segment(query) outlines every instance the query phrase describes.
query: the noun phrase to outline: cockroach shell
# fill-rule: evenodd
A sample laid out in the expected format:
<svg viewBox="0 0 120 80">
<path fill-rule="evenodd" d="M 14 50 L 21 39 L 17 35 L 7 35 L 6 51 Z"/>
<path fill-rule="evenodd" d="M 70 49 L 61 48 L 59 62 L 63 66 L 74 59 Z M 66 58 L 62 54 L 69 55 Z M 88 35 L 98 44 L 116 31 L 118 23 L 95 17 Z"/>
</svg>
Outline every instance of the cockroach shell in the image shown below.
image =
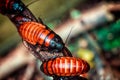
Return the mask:
<svg viewBox="0 0 120 80">
<path fill-rule="evenodd" d="M 40 33 L 45 30 L 45 26 L 44 26 L 41 24 L 40 24 L 33 22 L 25 22 L 20 26 L 19 31 L 19 32 L 23 39 L 24 39 L 30 43 L 34 45 L 37 43 L 39 36 Z M 39 40 L 42 42 L 43 42 L 43 40 Z"/>
<path fill-rule="evenodd" d="M 79 58 L 71 57 L 60 57 L 53 59 L 46 61 L 48 62 L 43 62 L 43 64 L 41 66 L 41 71 L 43 71 L 46 75 L 53 76 L 55 75 L 60 76 L 76 76 L 81 74 L 86 73 L 88 72 L 90 68 L 89 64 L 85 61 Z"/>
</svg>

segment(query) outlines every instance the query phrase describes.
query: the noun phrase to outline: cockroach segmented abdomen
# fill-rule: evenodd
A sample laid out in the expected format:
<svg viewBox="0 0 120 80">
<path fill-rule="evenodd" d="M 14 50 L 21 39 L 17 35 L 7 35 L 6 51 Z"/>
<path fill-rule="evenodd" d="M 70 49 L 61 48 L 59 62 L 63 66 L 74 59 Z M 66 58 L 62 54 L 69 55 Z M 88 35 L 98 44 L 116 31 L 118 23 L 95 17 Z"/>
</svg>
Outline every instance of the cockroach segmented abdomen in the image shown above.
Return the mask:
<svg viewBox="0 0 120 80">
<path fill-rule="evenodd" d="M 48 61 L 43 63 L 41 66 L 41 70 L 47 75 L 51 76 L 55 75 L 60 76 L 76 76 L 81 74 L 86 73 L 88 72 L 90 68 L 89 64 L 85 61 L 81 59 L 73 57 L 59 57 L 54 59 L 48 60 Z"/>
<path fill-rule="evenodd" d="M 23 39 L 34 45 L 38 42 L 39 39 L 39 35 L 43 32 L 41 31 L 45 30 L 45 26 L 41 25 L 42 24 L 37 24 L 33 22 L 24 22 L 19 28 L 19 32 Z"/>
</svg>

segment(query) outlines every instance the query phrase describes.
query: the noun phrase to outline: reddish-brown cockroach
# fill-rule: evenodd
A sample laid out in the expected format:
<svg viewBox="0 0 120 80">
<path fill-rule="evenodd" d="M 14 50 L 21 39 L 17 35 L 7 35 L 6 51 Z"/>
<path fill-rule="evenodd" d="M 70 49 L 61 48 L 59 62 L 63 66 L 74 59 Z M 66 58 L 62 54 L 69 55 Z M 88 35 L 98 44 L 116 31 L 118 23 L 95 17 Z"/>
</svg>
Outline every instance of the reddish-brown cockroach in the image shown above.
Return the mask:
<svg viewBox="0 0 120 80">
<path fill-rule="evenodd" d="M 47 75 L 52 76 L 56 75 L 57 76 L 75 76 L 88 72 L 90 68 L 89 64 L 85 61 L 79 58 L 71 57 L 58 57 L 58 58 L 47 60 L 49 61 L 43 62 L 43 64 L 41 66 L 41 70 Z"/>
</svg>

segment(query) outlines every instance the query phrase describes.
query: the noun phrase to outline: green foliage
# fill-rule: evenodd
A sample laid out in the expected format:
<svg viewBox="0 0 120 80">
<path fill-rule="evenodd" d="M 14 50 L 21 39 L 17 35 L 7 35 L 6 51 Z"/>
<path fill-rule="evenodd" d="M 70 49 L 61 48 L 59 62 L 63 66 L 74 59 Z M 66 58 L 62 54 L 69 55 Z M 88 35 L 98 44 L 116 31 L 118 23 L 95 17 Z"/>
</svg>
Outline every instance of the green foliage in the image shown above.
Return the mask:
<svg viewBox="0 0 120 80">
<path fill-rule="evenodd" d="M 106 27 L 104 27 L 95 31 L 96 36 L 98 41 L 103 48 L 108 51 L 113 50 L 111 49 L 120 47 L 120 35 L 119 37 L 120 29 L 120 20 L 116 21 L 118 22 L 113 23 L 110 25 Z"/>
</svg>

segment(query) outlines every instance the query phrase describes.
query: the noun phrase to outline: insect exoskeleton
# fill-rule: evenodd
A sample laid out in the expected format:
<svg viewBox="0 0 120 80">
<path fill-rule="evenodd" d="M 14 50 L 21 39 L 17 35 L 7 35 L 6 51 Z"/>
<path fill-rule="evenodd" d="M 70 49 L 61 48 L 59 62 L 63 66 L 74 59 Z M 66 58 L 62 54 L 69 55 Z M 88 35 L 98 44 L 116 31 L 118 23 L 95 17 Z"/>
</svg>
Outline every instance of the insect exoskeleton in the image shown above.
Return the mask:
<svg viewBox="0 0 120 80">
<path fill-rule="evenodd" d="M 25 5 L 20 1 L 22 0 L 0 0 L 0 9 L 1 11 L 0 12 L 4 14 L 8 14 L 19 13 L 21 12 L 25 9 Z"/>
<path fill-rule="evenodd" d="M 35 22 L 23 22 L 23 24 L 19 27 L 18 31 L 19 29 L 19 32 L 23 39 L 24 40 L 32 44 L 33 45 L 37 45 L 37 44 L 41 46 L 42 49 L 44 49 L 44 48 L 48 50 L 48 51 L 55 52 L 62 52 L 62 50 L 64 46 L 64 44 L 61 38 L 46 26 L 42 24 Z"/>
<path fill-rule="evenodd" d="M 46 75 L 53 76 L 55 75 L 60 76 L 76 76 L 81 74 L 86 73 L 88 72 L 90 68 L 89 64 L 85 61 L 79 58 L 71 57 L 59 57 L 57 58 L 48 60 L 48 61 L 42 63 L 41 68 L 40 66 L 41 71 L 45 73 Z"/>
</svg>

